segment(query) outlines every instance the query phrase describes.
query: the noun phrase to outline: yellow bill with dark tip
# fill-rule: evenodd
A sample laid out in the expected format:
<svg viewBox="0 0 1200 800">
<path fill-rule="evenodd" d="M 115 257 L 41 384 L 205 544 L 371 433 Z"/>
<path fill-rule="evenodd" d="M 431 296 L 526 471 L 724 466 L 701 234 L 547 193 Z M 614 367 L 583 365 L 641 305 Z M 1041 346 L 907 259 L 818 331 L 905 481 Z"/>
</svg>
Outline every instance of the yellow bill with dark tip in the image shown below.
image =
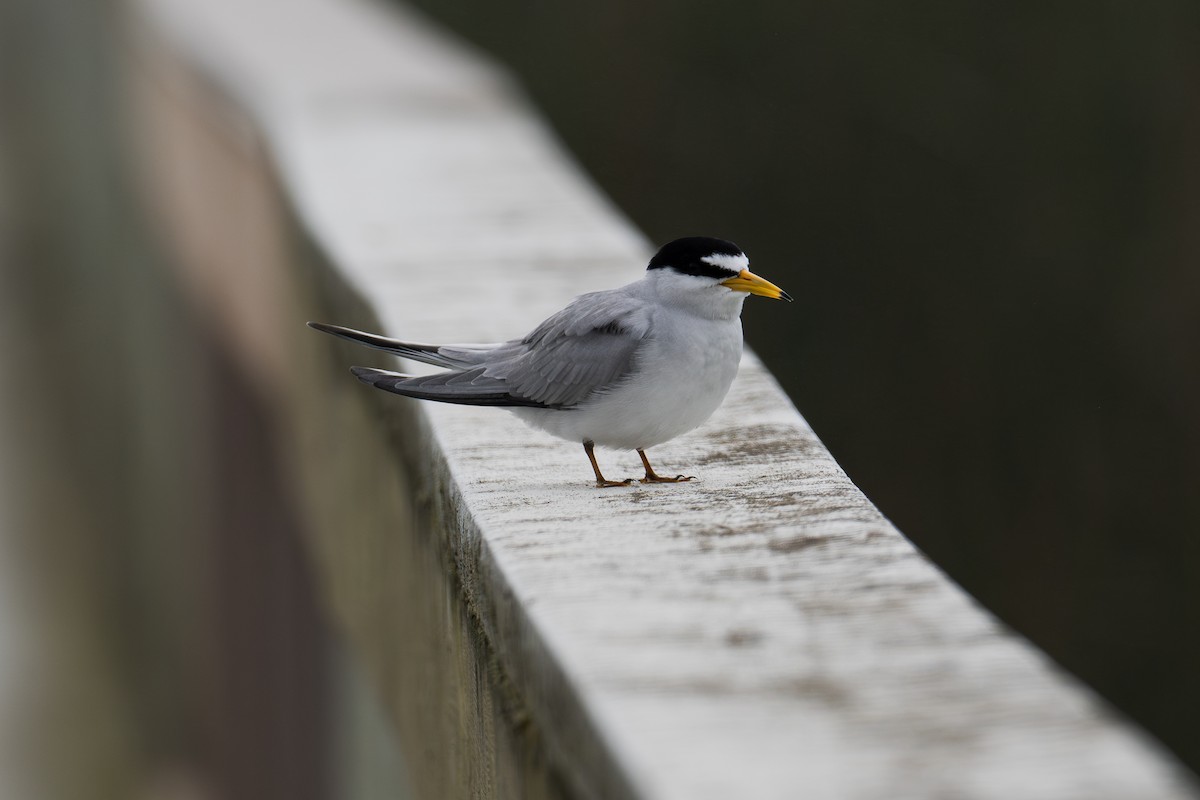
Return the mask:
<svg viewBox="0 0 1200 800">
<path fill-rule="evenodd" d="M 748 270 L 742 270 L 738 276 L 722 281 L 721 285 L 725 286 L 734 291 L 745 292 L 774 299 L 782 299 L 792 303 L 793 298 L 777 286 L 761 277 L 756 275 Z"/>
</svg>

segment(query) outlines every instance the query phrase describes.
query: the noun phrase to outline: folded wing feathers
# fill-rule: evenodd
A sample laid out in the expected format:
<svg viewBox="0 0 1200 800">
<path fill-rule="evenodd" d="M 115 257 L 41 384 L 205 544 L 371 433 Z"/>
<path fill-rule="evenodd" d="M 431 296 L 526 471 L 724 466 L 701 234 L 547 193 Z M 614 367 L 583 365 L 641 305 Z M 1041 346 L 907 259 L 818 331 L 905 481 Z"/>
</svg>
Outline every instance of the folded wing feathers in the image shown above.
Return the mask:
<svg viewBox="0 0 1200 800">
<path fill-rule="evenodd" d="M 361 381 L 390 392 L 416 398 L 467 405 L 547 407 L 546 404 L 512 395 L 507 391 L 502 382 L 494 381 L 487 383 L 473 382 L 466 385 L 448 385 L 445 380 L 439 383 L 429 379 L 437 376 L 414 376 L 362 367 L 353 367 L 352 371 Z"/>
<path fill-rule="evenodd" d="M 568 408 L 581 402 L 595 392 L 608 390 L 631 371 L 635 355 L 651 326 L 650 312 L 644 303 L 619 289 L 583 295 L 544 322 L 523 339 L 496 345 L 420 345 L 329 325 L 309 323 L 318 330 L 450 370 L 425 377 L 359 367 L 351 369 L 360 380 L 397 394 L 458 404 Z"/>
<path fill-rule="evenodd" d="M 583 295 L 557 314 L 549 318 L 523 340 L 525 352 L 491 374 L 502 375 L 513 390 L 544 402 L 568 406 L 581 402 L 594 392 L 611 387 L 628 374 L 632 367 L 634 355 L 650 328 L 650 316 L 644 304 L 619 290 Z"/>
</svg>

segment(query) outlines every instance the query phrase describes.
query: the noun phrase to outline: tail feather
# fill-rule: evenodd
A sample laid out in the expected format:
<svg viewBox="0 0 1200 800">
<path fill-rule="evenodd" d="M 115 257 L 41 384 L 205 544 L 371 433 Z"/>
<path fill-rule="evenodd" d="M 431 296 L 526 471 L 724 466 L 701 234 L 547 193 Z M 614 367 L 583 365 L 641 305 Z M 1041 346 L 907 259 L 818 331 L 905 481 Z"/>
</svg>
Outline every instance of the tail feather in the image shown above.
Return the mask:
<svg viewBox="0 0 1200 800">
<path fill-rule="evenodd" d="M 436 366 L 454 368 L 466 366 L 469 362 L 439 353 L 440 346 L 405 342 L 340 326 L 311 321 L 306 324 L 314 329 L 328 334 L 400 356 Z"/>
<path fill-rule="evenodd" d="M 464 371 L 447 372 L 429 376 L 412 376 L 378 369 L 355 366 L 350 371 L 361 381 L 383 390 L 414 398 L 466 405 L 516 407 L 555 408 L 551 405 L 510 394 L 502 380 L 484 376 L 482 367 Z"/>
</svg>

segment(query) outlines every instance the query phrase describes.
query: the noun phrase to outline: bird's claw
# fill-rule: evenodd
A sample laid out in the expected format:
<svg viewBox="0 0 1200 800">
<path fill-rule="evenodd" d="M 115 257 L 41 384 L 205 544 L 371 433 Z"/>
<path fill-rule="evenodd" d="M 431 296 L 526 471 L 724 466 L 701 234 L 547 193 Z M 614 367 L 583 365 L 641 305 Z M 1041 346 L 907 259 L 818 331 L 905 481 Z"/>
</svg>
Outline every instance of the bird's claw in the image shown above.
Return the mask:
<svg viewBox="0 0 1200 800">
<path fill-rule="evenodd" d="M 640 482 L 643 483 L 672 483 L 685 482 L 695 480 L 695 476 L 678 475 L 673 478 L 665 477 L 652 474 L 644 477 Z"/>
<path fill-rule="evenodd" d="M 597 488 L 607 488 L 612 487 L 631 486 L 635 480 L 631 478 L 623 481 L 597 480 L 595 484 Z"/>
</svg>

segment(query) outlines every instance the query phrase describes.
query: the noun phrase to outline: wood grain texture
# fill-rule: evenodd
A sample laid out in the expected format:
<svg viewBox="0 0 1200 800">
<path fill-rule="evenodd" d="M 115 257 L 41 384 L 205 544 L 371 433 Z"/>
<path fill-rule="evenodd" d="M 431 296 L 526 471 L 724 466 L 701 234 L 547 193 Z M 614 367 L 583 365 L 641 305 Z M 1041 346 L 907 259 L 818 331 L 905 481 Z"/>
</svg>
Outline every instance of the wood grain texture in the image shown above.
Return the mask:
<svg viewBox="0 0 1200 800">
<path fill-rule="evenodd" d="M 679 798 L 1172 798 L 1197 796 L 1174 762 L 1024 641 L 1006 630 L 918 552 L 852 484 L 757 359 L 749 352 L 725 406 L 701 429 L 651 452 L 659 471 L 699 475 L 695 483 L 596 491 L 581 449 L 537 434 L 500 410 L 417 404 L 357 385 L 329 368 L 331 352 L 354 363 L 382 363 L 374 356 L 315 338 L 295 348 L 323 366 L 296 367 L 283 347 L 246 347 L 304 446 L 297 475 L 315 508 L 312 554 L 336 615 L 372 671 L 400 728 L 422 688 L 421 667 L 393 662 L 420 656 L 391 640 L 408 628 L 393 621 L 427 606 L 412 588 L 458 592 L 472 619 L 445 624 L 461 639 L 476 624 L 485 659 L 497 673 L 481 679 L 478 665 L 428 679 L 449 704 L 458 686 L 492 682 L 472 703 L 507 698 L 508 712 L 461 715 L 464 740 L 491 741 L 528 727 L 537 747 L 481 748 L 491 758 L 548 758 L 563 784 L 546 783 L 544 796 Z M 282 233 L 313 245 L 293 261 L 315 265 L 316 277 L 295 266 L 297 285 L 343 287 L 311 300 L 340 324 L 376 319 L 386 333 L 420 341 L 489 341 L 520 336 L 576 294 L 634 280 L 650 254 L 648 243 L 591 186 L 499 72 L 403 12 L 332 0 L 209 1 L 138 0 L 133 7 L 252 122 L 293 216 Z M 610 478 L 639 474 L 635 454 L 600 454 Z M 473 797 L 521 796 L 521 789 L 482 779 L 469 783 Z M 746 314 L 789 313 L 786 307 L 750 299 Z M 298 318 L 275 332 L 282 337 L 306 336 Z M 447 573 L 422 583 L 413 564 Z M 404 474 L 379 479 L 390 458 Z M 307 386 L 297 376 L 345 385 Z"/>
</svg>

